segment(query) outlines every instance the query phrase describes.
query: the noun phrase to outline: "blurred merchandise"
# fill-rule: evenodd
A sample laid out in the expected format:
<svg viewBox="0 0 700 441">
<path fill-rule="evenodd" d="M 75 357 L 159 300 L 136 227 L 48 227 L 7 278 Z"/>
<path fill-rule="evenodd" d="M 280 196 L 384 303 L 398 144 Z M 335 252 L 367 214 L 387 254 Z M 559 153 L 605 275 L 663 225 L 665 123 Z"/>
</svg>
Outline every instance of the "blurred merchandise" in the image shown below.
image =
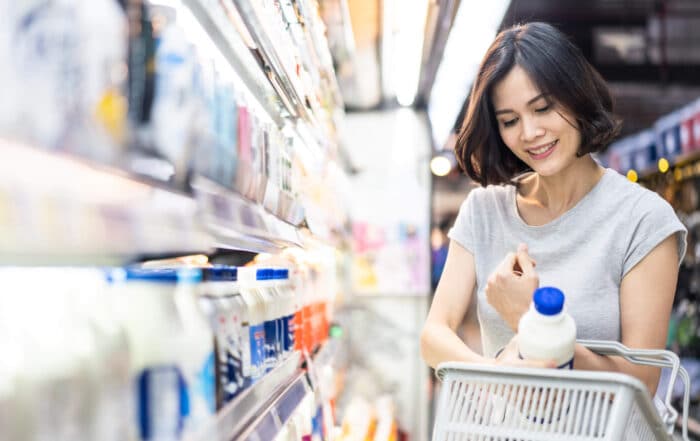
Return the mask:
<svg viewBox="0 0 700 441">
<path fill-rule="evenodd" d="M 126 15 L 115 0 L 99 0 L 86 3 L 74 0 L 43 2 L 4 2 L 3 11 L 7 28 L 3 30 L 6 43 L 0 47 L 5 82 L 3 89 L 9 91 L 8 107 L 0 115 L 0 131 L 5 136 L 30 142 L 48 149 L 74 152 L 100 161 L 109 162 L 118 157 L 124 147 L 126 132 L 127 99 L 126 94 L 127 26 Z"/>
</svg>

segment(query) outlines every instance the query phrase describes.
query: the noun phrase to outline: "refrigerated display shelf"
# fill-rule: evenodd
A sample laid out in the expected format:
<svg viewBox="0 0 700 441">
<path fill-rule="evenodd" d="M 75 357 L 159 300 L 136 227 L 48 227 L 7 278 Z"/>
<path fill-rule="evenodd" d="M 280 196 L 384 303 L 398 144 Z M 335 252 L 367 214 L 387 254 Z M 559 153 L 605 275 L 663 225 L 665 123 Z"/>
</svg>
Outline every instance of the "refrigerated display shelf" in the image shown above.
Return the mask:
<svg viewBox="0 0 700 441">
<path fill-rule="evenodd" d="M 223 2 L 216 0 L 182 0 L 228 62 L 277 127 L 283 129 L 288 123 L 303 141 L 300 145 L 306 150 L 300 155 L 306 165 L 310 161 L 319 161 L 322 157 L 321 144 L 315 119 L 299 111 L 307 108 L 299 93 L 294 93 L 294 89 L 285 72 L 279 64 L 275 67 L 272 60 L 278 60 L 268 40 L 249 3 Z M 249 33 L 248 28 L 253 23 L 257 24 L 255 38 Z M 337 99 L 340 99 L 340 90 L 335 82 Z M 253 55 L 252 49 L 257 49 L 258 56 Z M 262 45 L 259 40 L 264 40 L 268 46 Z M 262 58 L 263 63 L 259 62 L 258 57 Z M 307 151 L 311 156 L 304 155 Z"/>
<path fill-rule="evenodd" d="M 146 257 L 209 253 L 216 248 L 266 252 L 276 252 L 286 247 L 303 245 L 297 228 L 266 211 L 260 204 L 246 199 L 223 187 L 199 185 L 195 191 L 195 197 L 169 188 L 164 184 L 129 174 L 121 170 L 68 154 L 48 151 L 0 138 L 0 149 L 4 154 L 4 160 L 0 162 L 0 264 L 31 265 L 69 264 L 118 265 Z"/>
<path fill-rule="evenodd" d="M 272 75 L 276 80 L 280 81 L 287 99 L 294 105 L 297 115 L 307 122 L 314 129 L 315 135 L 318 128 L 318 120 L 313 114 L 312 110 L 308 108 L 301 92 L 295 87 L 290 78 L 283 65 L 277 49 L 265 31 L 265 28 L 257 16 L 252 4 L 249 0 L 233 0 L 234 3 L 249 32 L 259 49 L 260 54 L 266 63 L 272 69 Z"/>
<path fill-rule="evenodd" d="M 295 107 L 289 102 L 282 89 L 275 88 L 254 57 L 241 33 L 234 23 L 233 19 L 238 13 L 231 4 L 214 0 L 181 0 L 189 9 L 249 90 L 261 105 L 266 113 L 279 128 L 284 126 L 285 109 L 291 115 L 296 115 Z"/>
<path fill-rule="evenodd" d="M 218 413 L 215 421 L 208 427 L 186 441 L 251 441 L 272 440 L 291 416 L 301 401 L 310 390 L 307 382 L 305 373 L 299 368 L 300 354 L 295 352 L 280 364 L 243 392 Z"/>
<path fill-rule="evenodd" d="M 226 248 L 226 242 L 236 241 L 237 248 L 247 245 L 253 248 L 245 248 L 251 251 L 266 252 L 288 246 L 303 246 L 296 227 L 276 217 L 265 210 L 262 206 L 226 189 L 210 180 L 198 176 L 193 183 L 196 198 L 199 203 L 203 221 L 210 233 L 214 235 L 220 247 Z M 246 240 L 246 244 L 241 243 Z"/>
<path fill-rule="evenodd" d="M 120 264 L 142 256 L 197 252 L 204 252 L 213 248 L 210 239 L 196 224 L 197 205 L 192 198 L 160 184 L 69 154 L 43 150 L 13 141 L 0 138 L 0 149 L 5 157 L 0 162 L 0 264 L 84 264 L 97 265 Z"/>
</svg>

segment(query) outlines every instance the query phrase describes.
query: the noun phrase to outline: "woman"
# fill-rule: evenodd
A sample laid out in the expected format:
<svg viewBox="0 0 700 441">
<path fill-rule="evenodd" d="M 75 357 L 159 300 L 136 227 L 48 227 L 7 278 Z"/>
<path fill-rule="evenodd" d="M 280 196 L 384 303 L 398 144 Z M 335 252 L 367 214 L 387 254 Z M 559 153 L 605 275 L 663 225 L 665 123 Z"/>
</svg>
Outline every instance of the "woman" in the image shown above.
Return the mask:
<svg viewBox="0 0 700 441">
<path fill-rule="evenodd" d="M 516 333 L 519 319 L 528 309 L 537 286 L 558 286 L 566 295 L 567 310 L 577 324 L 577 338 L 615 340 L 633 348 L 664 348 L 680 260 L 685 252 L 685 230 L 668 204 L 656 194 L 597 164 L 590 154 L 604 148 L 618 133 L 619 124 L 612 116 L 612 98 L 602 78 L 575 47 L 556 29 L 544 23 L 529 23 L 501 31 L 487 52 L 474 83 L 465 120 L 455 149 L 460 166 L 483 187 L 469 193 L 449 234 L 451 239 L 447 261 L 420 339 L 423 358 L 432 366 L 450 360 L 492 364 L 554 367 L 551 361 L 523 361 L 518 358 Z M 579 344 L 575 345 L 574 369 L 624 372 L 639 378 L 653 395 L 659 379 L 659 369 L 633 365 L 618 357 L 599 356 Z M 483 355 L 476 354 L 454 334 L 475 292 L 482 339 Z"/>
</svg>

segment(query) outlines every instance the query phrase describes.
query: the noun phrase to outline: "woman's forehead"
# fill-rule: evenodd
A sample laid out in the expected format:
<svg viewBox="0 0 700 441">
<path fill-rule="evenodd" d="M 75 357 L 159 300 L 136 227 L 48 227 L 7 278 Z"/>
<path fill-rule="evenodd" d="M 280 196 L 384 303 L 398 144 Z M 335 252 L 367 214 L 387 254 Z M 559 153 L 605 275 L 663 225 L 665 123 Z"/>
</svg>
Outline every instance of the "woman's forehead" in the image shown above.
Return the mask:
<svg viewBox="0 0 700 441">
<path fill-rule="evenodd" d="M 501 107 L 510 108 L 530 105 L 532 100 L 542 95 L 542 92 L 529 75 L 522 67 L 515 65 L 506 75 L 502 80 L 495 84 L 492 89 L 491 98 L 494 106 L 497 110 Z"/>
</svg>

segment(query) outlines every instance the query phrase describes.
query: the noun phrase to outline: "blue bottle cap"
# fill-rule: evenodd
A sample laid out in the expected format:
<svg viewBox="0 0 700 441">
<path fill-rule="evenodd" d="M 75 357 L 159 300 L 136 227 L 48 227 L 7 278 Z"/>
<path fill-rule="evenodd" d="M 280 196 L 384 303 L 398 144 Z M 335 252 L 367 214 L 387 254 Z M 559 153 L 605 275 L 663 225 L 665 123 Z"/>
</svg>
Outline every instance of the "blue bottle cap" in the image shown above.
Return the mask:
<svg viewBox="0 0 700 441">
<path fill-rule="evenodd" d="M 553 287 L 541 287 L 534 291 L 533 300 L 535 308 L 541 314 L 549 316 L 559 314 L 563 309 L 565 297 L 563 292 L 557 288 Z"/>
<path fill-rule="evenodd" d="M 237 281 L 238 271 L 237 267 L 231 266 L 222 265 L 220 266 L 215 266 L 202 269 L 203 275 L 203 279 L 206 281 Z"/>
<path fill-rule="evenodd" d="M 272 279 L 274 274 L 274 270 L 267 268 L 261 268 L 257 270 L 256 275 L 256 280 L 260 281 L 263 280 L 270 280 Z"/>
<path fill-rule="evenodd" d="M 111 277 L 112 281 L 143 281 L 155 283 L 195 283 L 201 280 L 202 276 L 201 270 L 197 268 L 174 268 L 152 269 L 146 269 L 138 267 L 128 267 L 111 273 Z"/>
</svg>

